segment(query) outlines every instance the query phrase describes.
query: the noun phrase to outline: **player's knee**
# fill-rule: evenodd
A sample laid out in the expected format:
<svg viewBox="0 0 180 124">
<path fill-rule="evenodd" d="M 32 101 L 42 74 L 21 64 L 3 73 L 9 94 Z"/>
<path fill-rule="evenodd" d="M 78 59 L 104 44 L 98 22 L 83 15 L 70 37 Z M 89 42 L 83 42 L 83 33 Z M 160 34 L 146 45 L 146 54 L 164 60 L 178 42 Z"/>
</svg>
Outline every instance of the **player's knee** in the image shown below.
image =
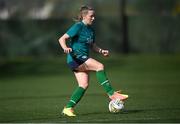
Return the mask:
<svg viewBox="0 0 180 124">
<path fill-rule="evenodd" d="M 83 83 L 78 86 L 81 87 L 85 89 L 89 88 L 88 87 L 88 83 Z"/>
<path fill-rule="evenodd" d="M 104 65 L 101 63 L 99 63 L 97 67 L 97 71 L 102 70 L 104 70 Z"/>
</svg>

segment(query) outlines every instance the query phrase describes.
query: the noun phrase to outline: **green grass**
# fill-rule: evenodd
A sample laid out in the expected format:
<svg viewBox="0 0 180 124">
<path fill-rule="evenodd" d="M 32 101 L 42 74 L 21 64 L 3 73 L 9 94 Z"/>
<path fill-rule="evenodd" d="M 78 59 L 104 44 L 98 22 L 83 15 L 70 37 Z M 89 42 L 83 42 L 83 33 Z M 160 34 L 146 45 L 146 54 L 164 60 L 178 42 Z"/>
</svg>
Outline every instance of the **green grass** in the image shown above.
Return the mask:
<svg viewBox="0 0 180 124">
<path fill-rule="evenodd" d="M 73 118 L 69 118 L 65 117 L 60 114 L 69 97 L 76 86 L 76 82 L 72 72 L 67 67 L 65 63 L 65 58 L 46 60 L 36 60 L 32 59 L 22 60 L 14 60 L 0 61 L 0 106 L 0 122 L 7 122 L 11 123 L 16 122 L 34 123 L 39 122 L 47 123 L 54 122 L 125 122 L 180 122 L 180 100 L 179 96 L 180 92 L 180 57 L 177 55 L 156 56 L 150 55 L 133 55 L 127 56 L 118 55 L 110 57 L 109 59 L 101 59 L 99 60 L 105 64 L 107 73 L 113 87 L 120 89 L 125 93 L 129 94 L 130 98 L 126 102 L 124 111 L 117 114 L 112 114 L 108 112 L 108 99 L 103 89 L 97 82 L 95 77 L 95 73 L 91 73 L 91 78 L 89 87 L 85 95 L 76 108 L 77 117 Z"/>
</svg>

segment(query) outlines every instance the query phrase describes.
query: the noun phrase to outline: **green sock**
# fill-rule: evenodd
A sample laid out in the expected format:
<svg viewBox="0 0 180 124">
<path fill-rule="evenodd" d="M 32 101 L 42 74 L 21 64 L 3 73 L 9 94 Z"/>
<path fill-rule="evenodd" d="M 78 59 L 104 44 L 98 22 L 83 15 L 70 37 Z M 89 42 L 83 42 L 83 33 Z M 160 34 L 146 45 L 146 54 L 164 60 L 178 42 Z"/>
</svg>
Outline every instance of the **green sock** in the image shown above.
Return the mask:
<svg viewBox="0 0 180 124">
<path fill-rule="evenodd" d="M 74 107 L 80 100 L 84 94 L 86 90 L 85 89 L 81 87 L 77 87 L 75 91 L 73 93 L 69 101 L 66 106 L 68 108 Z"/>
<path fill-rule="evenodd" d="M 114 91 L 114 90 L 110 84 L 109 80 L 108 79 L 104 70 L 99 70 L 101 71 L 97 71 L 96 74 L 98 81 L 103 87 L 107 93 L 109 95 L 113 95 Z"/>
</svg>

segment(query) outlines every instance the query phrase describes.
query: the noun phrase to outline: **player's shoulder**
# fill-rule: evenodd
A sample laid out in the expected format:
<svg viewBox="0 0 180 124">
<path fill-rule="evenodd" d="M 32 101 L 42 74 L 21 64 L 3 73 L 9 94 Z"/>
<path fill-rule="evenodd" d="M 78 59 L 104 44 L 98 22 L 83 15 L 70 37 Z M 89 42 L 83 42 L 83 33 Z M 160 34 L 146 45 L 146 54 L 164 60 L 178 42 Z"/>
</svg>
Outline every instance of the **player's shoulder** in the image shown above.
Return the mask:
<svg viewBox="0 0 180 124">
<path fill-rule="evenodd" d="M 76 22 L 75 21 L 74 26 L 81 27 L 83 26 L 82 22 Z"/>
</svg>

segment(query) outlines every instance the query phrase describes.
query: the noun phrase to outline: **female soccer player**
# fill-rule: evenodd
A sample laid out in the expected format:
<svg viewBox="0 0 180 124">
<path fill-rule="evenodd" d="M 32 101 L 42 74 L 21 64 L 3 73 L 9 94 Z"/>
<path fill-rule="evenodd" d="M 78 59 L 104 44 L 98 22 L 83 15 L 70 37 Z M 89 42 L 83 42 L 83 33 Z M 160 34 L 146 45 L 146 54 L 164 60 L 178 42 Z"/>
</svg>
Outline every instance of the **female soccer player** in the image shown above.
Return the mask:
<svg viewBox="0 0 180 124">
<path fill-rule="evenodd" d="M 75 106 L 80 100 L 88 87 L 89 81 L 89 72 L 91 71 L 95 71 L 96 73 L 97 79 L 101 86 L 103 87 L 110 99 L 119 99 L 124 100 L 128 98 L 128 95 L 122 94 L 121 93 L 114 90 L 110 84 L 110 83 L 107 77 L 104 69 L 104 65 L 98 61 L 94 59 L 89 57 L 89 49 L 91 48 L 98 53 L 102 54 L 105 57 L 109 55 L 109 51 L 107 50 L 102 49 L 96 45 L 95 40 L 95 34 L 93 29 L 91 26 L 93 23 L 95 19 L 95 13 L 94 9 L 88 6 L 83 6 L 80 8 L 80 12 L 78 18 L 78 22 L 77 22 L 73 25 L 69 29 L 63 36 L 59 38 L 59 42 L 62 48 L 67 55 L 67 63 L 71 69 L 73 71 L 78 83 L 78 87 L 76 89 L 73 93 L 69 101 L 62 111 L 62 114 L 68 116 L 76 116 L 73 109 Z M 69 41 L 69 44 L 67 44 L 67 41 Z"/>
</svg>

